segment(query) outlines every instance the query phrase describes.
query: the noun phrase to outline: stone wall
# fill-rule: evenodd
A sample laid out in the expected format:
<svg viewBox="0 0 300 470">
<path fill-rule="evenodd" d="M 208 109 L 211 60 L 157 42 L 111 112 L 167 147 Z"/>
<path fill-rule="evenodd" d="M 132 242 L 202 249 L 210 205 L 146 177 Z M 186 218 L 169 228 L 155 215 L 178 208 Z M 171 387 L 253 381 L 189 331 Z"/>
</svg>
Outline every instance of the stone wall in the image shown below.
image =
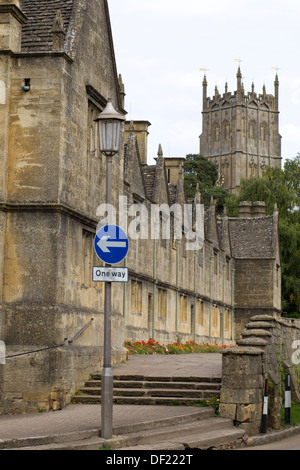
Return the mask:
<svg viewBox="0 0 300 470">
<path fill-rule="evenodd" d="M 268 379 L 269 383 L 268 426 L 273 429 L 280 429 L 280 411 L 284 397 L 284 378 L 287 373 L 291 375 L 291 383 L 292 401 L 300 402 L 299 383 L 300 373 L 295 340 L 300 340 L 300 321 L 267 315 L 256 315 L 249 320 L 236 347 L 226 350 L 223 354 L 223 379 L 220 403 L 220 416 L 225 417 L 231 417 L 235 422 L 236 426 L 244 428 L 248 435 L 254 435 L 261 432 L 264 389 L 265 380 Z"/>
</svg>

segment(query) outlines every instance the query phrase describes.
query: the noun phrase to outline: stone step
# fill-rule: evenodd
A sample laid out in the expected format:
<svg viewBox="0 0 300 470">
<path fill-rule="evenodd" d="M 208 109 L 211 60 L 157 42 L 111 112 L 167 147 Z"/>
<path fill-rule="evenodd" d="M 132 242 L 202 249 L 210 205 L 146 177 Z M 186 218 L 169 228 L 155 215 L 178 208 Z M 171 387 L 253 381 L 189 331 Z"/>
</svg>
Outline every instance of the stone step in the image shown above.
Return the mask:
<svg viewBox="0 0 300 470">
<path fill-rule="evenodd" d="M 206 450 L 210 448 L 231 444 L 236 442 L 244 436 L 245 432 L 233 426 L 232 420 L 223 418 L 210 418 L 198 423 L 190 424 L 186 426 L 174 426 L 165 428 L 153 433 L 145 432 L 137 433 L 127 437 L 127 443 L 125 436 L 123 443 L 127 444 L 119 448 L 119 450 L 170 450 L 177 446 L 180 449 L 197 449 Z M 131 445 L 133 441 L 137 445 Z"/>
<path fill-rule="evenodd" d="M 114 376 L 113 389 L 114 389 L 113 396 L 114 403 L 122 404 L 177 405 L 175 404 L 188 405 L 194 405 L 213 396 L 219 399 L 221 386 L 221 377 L 177 377 L 153 376 L 153 377 L 137 375 L 120 375 Z M 101 403 L 101 373 L 96 373 L 85 384 L 72 399 L 72 403 Z"/>
<path fill-rule="evenodd" d="M 113 438 L 105 441 L 100 437 L 94 436 L 79 440 L 73 440 L 62 442 L 53 442 L 23 447 L 19 447 L 19 450 L 97 450 L 106 448 L 108 450 L 179 450 L 198 449 L 205 450 L 238 442 L 244 435 L 244 431 L 233 427 L 232 420 L 223 418 L 207 417 L 209 418 L 184 423 L 169 425 L 162 425 L 158 428 L 153 428 L 127 434 L 113 436 Z"/>
<path fill-rule="evenodd" d="M 181 382 L 185 383 L 192 382 L 209 382 L 209 383 L 213 382 L 220 383 L 222 378 L 219 376 L 159 376 L 141 375 L 133 374 L 135 375 L 130 374 L 124 375 L 114 374 L 113 378 L 120 381 L 122 380 L 129 381 L 127 380 L 139 381 L 143 381 L 174 382 Z M 101 380 L 101 371 L 96 373 L 92 374 L 91 379 L 94 380 Z"/>
<path fill-rule="evenodd" d="M 174 406 L 183 405 L 181 406 L 187 405 L 196 406 L 201 404 L 198 402 L 204 401 L 209 398 L 209 395 L 205 397 L 204 392 L 202 397 L 195 398 L 185 397 L 177 397 L 173 396 L 167 397 L 163 396 L 159 397 L 137 396 L 138 397 L 130 396 L 113 396 L 113 403 L 118 404 L 123 404 L 130 405 L 128 404 L 143 405 L 167 405 Z M 73 396 L 72 403 L 91 404 L 101 403 L 101 395 L 82 394 Z"/>
<path fill-rule="evenodd" d="M 123 448 L 125 444 L 130 446 L 133 441 L 137 444 L 154 443 L 158 443 L 164 440 L 170 440 L 170 436 L 172 436 L 172 442 L 177 438 L 182 439 L 183 436 L 196 439 L 201 434 L 207 434 L 208 430 L 211 432 L 217 430 L 227 430 L 233 427 L 231 419 L 214 417 L 211 417 L 204 420 L 196 421 L 190 423 L 173 425 L 171 426 L 165 426 L 156 430 L 155 433 L 152 429 L 135 433 L 129 434 L 123 437 Z"/>
<path fill-rule="evenodd" d="M 114 380 L 113 385 L 114 389 L 123 388 L 127 388 L 134 389 L 132 388 L 147 389 L 155 388 L 178 389 L 203 390 L 207 389 L 212 390 L 220 390 L 221 386 L 221 382 L 165 382 L 161 381 L 137 380 Z M 85 387 L 97 388 L 101 388 L 101 380 L 90 380 L 85 383 Z"/>
<path fill-rule="evenodd" d="M 206 432 L 205 435 L 201 435 L 196 438 L 192 437 L 187 439 L 180 439 L 183 444 L 185 449 L 198 449 L 205 450 L 235 443 L 245 435 L 245 431 L 241 429 L 232 427 L 233 428 Z"/>
<path fill-rule="evenodd" d="M 210 389 L 202 390 L 178 389 L 153 388 L 149 389 L 139 388 L 116 388 L 113 393 L 115 397 L 144 397 L 157 397 L 192 398 L 196 398 L 201 399 L 205 398 L 211 394 L 214 394 L 215 396 L 219 396 L 220 392 L 219 390 Z M 89 387 L 82 387 L 79 392 L 86 395 L 101 395 L 101 388 L 97 387 Z"/>
<path fill-rule="evenodd" d="M 44 451 L 59 450 L 100 450 L 103 446 L 104 440 L 97 436 L 86 439 L 78 440 L 68 442 L 43 444 L 34 446 L 35 445 L 17 448 L 9 450 L 37 450 L 41 451 L 46 450 Z"/>
</svg>

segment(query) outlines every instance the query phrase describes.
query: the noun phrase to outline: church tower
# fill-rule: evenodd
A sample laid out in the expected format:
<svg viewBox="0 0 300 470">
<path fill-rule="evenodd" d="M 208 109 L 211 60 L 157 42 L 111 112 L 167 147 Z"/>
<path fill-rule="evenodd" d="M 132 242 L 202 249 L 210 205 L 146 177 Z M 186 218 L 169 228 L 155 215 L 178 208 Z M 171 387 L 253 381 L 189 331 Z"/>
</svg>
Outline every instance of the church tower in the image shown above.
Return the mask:
<svg viewBox="0 0 300 470">
<path fill-rule="evenodd" d="M 279 84 L 278 75 L 276 74 L 274 85 L 274 95 L 268 94 L 264 85 L 261 95 L 255 92 L 253 82 L 251 91 L 246 94 L 243 86 L 241 70 L 239 66 L 237 73 L 237 90 L 233 93 L 228 92 L 228 85 L 225 83 L 225 92 L 222 96 L 215 86 L 215 95 L 211 98 L 207 96 L 207 80 L 205 75 L 203 81 L 203 90 L 202 133 L 200 137 L 200 154 L 207 157 L 217 165 L 220 174 L 223 187 L 234 193 L 239 186 L 241 179 L 253 176 L 261 176 L 267 167 L 281 167 L 281 137 L 279 133 L 279 115 L 278 104 Z"/>
</svg>

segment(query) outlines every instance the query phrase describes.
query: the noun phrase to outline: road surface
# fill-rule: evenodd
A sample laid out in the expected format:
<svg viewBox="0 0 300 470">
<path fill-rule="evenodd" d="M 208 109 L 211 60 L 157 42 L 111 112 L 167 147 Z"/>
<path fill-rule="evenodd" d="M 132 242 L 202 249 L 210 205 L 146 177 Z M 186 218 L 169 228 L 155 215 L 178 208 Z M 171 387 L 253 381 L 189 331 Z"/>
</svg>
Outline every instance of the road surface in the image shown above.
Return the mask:
<svg viewBox="0 0 300 470">
<path fill-rule="evenodd" d="M 260 446 L 246 447 L 245 450 L 300 450 L 300 434 L 296 434 L 296 435 L 290 437 L 282 440 L 263 445 Z"/>
</svg>

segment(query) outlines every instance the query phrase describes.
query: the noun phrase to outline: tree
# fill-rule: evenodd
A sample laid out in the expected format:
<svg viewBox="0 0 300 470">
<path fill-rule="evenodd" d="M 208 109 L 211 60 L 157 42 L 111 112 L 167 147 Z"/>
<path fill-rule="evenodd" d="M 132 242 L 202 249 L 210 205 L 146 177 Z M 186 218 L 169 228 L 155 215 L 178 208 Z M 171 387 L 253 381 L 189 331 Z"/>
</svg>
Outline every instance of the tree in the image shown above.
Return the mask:
<svg viewBox="0 0 300 470">
<path fill-rule="evenodd" d="M 207 158 L 202 155 L 196 154 L 188 154 L 184 163 L 184 169 L 185 187 L 187 198 L 190 199 L 194 198 L 197 184 L 198 184 L 201 195 L 201 201 L 205 207 L 208 207 L 212 196 L 217 200 L 217 204 L 216 209 L 217 213 L 223 212 L 226 197 L 230 194 L 223 188 L 216 186 L 218 178 L 218 170 L 215 164 L 213 163 Z"/>
<path fill-rule="evenodd" d="M 289 315 L 294 314 L 300 317 L 300 154 L 293 160 L 286 160 L 283 169 L 277 168 L 268 168 L 263 177 L 253 177 L 249 179 L 242 180 L 238 195 L 231 195 L 226 201 L 227 212 L 229 216 L 237 216 L 239 202 L 244 201 L 264 201 L 266 204 L 266 211 L 267 215 L 273 214 L 275 202 L 276 203 L 279 215 L 279 229 L 282 275 L 282 308 Z"/>
</svg>

